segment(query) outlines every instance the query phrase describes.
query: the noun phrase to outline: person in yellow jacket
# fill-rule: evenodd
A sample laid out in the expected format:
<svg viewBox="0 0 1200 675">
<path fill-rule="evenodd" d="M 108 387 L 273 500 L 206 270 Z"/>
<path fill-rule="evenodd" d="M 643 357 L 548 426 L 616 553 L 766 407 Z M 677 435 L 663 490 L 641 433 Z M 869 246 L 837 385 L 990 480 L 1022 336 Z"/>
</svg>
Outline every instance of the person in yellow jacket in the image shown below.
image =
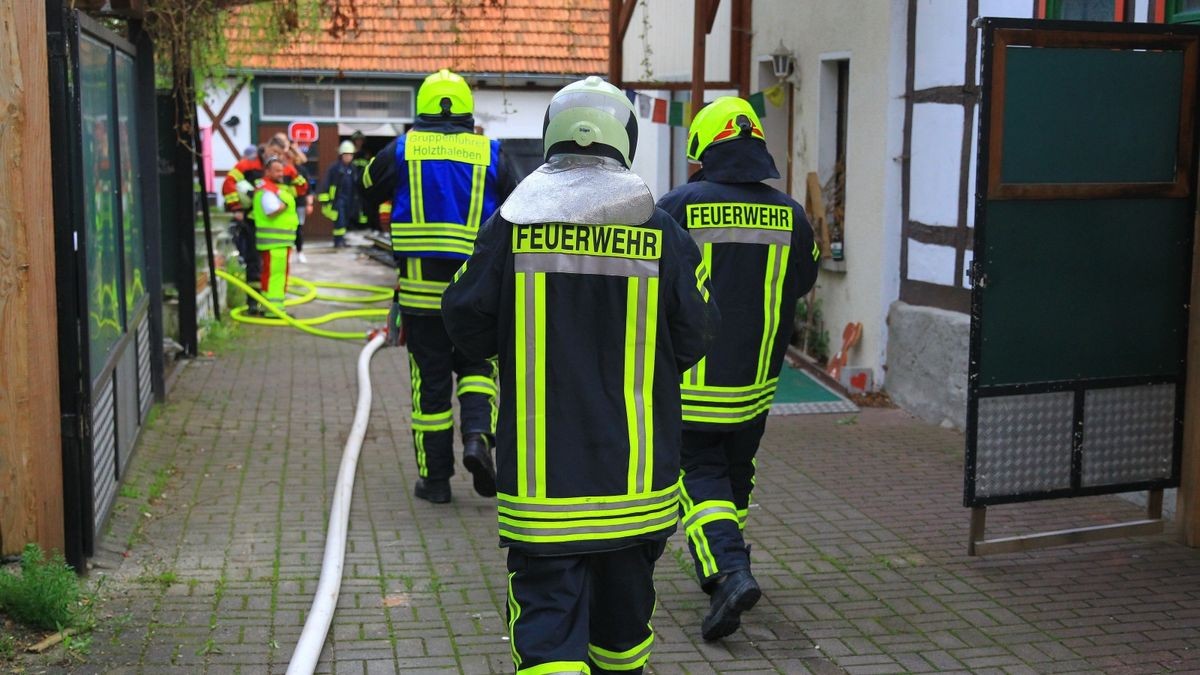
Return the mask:
<svg viewBox="0 0 1200 675">
<path fill-rule="evenodd" d="M 281 184 L 284 179 L 285 163 L 278 157 L 271 157 L 266 161 L 263 185 L 253 193 L 253 217 L 256 224 L 256 246 L 261 258 L 261 292 L 268 302 L 282 311 L 287 288 L 289 254 L 295 242 L 299 221 L 296 211 L 294 191 Z"/>
</svg>

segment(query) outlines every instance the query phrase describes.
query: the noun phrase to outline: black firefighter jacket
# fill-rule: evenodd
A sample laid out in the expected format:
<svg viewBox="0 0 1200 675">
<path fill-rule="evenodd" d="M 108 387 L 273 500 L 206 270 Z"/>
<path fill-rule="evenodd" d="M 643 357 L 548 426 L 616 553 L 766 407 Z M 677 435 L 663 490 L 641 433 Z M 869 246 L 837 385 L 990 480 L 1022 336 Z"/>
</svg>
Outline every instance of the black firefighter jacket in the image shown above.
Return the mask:
<svg viewBox="0 0 1200 675">
<path fill-rule="evenodd" d="M 721 309 L 723 321 L 717 337 L 706 357 L 684 375 L 681 389 L 684 427 L 697 430 L 737 429 L 767 413 L 775 393 L 783 357 L 793 331 L 793 318 L 798 299 L 815 285 L 819 253 L 809 223 L 801 206 L 782 192 L 757 181 L 778 176 L 762 141 L 743 139 L 709 148 L 703 156 L 704 168 L 686 184 L 665 195 L 658 204 L 688 230 L 712 276 L 713 293 Z"/>
<path fill-rule="evenodd" d="M 719 321 L 697 250 L 683 230 L 665 213 L 659 210 L 642 226 L 549 224 L 513 225 L 496 213 L 479 232 L 473 254 L 443 297 L 443 317 L 449 334 L 460 349 L 472 357 L 499 356 L 501 398 L 497 433 L 498 513 L 501 545 L 538 555 L 597 552 L 622 548 L 640 541 L 665 540 L 677 525 L 681 419 L 679 376 L 704 356 Z"/>
</svg>

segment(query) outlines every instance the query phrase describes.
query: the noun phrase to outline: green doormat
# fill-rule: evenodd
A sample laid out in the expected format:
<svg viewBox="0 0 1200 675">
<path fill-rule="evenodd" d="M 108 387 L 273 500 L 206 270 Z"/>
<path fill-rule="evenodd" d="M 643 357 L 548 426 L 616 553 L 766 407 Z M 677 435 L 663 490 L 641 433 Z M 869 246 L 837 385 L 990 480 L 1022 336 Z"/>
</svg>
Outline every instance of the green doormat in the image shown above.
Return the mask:
<svg viewBox="0 0 1200 675">
<path fill-rule="evenodd" d="M 816 413 L 834 413 L 857 412 L 859 407 L 802 369 L 789 366 L 786 362 L 780 374 L 777 391 L 769 415 L 786 415 Z"/>
</svg>

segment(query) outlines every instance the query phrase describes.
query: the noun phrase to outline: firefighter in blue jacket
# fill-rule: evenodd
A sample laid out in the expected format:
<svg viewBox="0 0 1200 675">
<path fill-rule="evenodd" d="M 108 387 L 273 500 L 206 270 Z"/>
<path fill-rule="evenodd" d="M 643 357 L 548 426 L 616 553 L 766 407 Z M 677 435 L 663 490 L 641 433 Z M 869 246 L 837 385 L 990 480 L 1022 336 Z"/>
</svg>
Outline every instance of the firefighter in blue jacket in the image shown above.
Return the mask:
<svg viewBox="0 0 1200 675">
<path fill-rule="evenodd" d="M 494 362 L 468 355 L 455 348 L 445 330 L 441 315 L 442 294 L 455 272 L 470 254 L 479 228 L 511 192 L 515 182 L 497 141 L 474 133 L 473 96 L 467 83 L 458 75 L 445 69 L 427 77 L 417 93 L 417 119 L 411 130 L 389 143 L 367 166 L 361 182 L 371 203 L 392 200 L 391 244 L 398 271 L 397 296 L 408 346 L 412 391 L 412 430 L 419 475 L 414 496 L 437 504 L 451 501 L 450 477 L 454 474 L 452 392 L 460 401 L 464 464 L 473 476 L 474 490 L 484 496 L 495 496 L 495 472 L 492 454 L 495 433 L 496 387 Z"/>
<path fill-rule="evenodd" d="M 683 444 L 683 524 L 701 586 L 710 596 L 710 609 L 702 624 L 702 638 L 712 641 L 729 635 L 739 627 L 741 613 L 754 605 L 762 593 L 750 571 L 749 549 L 743 538 L 755 473 L 755 458 L 792 330 L 792 317 L 797 300 L 815 284 L 819 253 L 802 207 L 789 197 L 760 181 L 780 177 L 766 146 L 760 121 L 748 101 L 735 97 L 721 97 L 699 111 L 689 129 L 688 158 L 703 163 L 687 184 L 667 193 L 658 204 L 686 228 L 699 246 L 724 318 L 719 335 L 705 358 L 682 377 Z"/>
<path fill-rule="evenodd" d="M 355 146 L 351 141 L 343 141 L 339 147 L 339 160 L 329 167 L 321 187 L 318 198 L 322 206 L 322 213 L 333 222 L 333 248 L 347 247 L 344 240 L 351 219 L 356 217 L 354 213 L 355 196 L 358 188 L 356 184 L 357 170 L 353 165 Z"/>
<path fill-rule="evenodd" d="M 499 536 L 508 553 L 508 622 L 512 654 L 517 673 L 641 672 L 654 642 L 650 619 L 655 606 L 652 570 L 679 518 L 680 375 L 702 357 L 719 321 L 699 254 L 686 232 L 655 206 L 647 185 L 628 169 L 636 146 L 636 115 L 624 93 L 599 78 L 591 77 L 563 88 L 549 103 L 544 130 L 545 163 L 525 180 L 481 231 L 474 252 L 444 296 L 443 316 L 455 343 L 475 357 L 499 356 L 501 398 L 497 445 Z"/>
</svg>

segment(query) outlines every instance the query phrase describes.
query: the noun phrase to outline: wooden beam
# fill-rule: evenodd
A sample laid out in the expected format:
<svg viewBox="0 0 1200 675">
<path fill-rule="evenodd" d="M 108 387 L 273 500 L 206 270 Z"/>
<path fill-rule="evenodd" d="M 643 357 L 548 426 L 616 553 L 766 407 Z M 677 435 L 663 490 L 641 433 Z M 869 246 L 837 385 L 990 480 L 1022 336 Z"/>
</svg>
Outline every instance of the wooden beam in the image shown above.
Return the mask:
<svg viewBox="0 0 1200 675">
<path fill-rule="evenodd" d="M 710 18 L 719 4 L 719 0 L 695 0 L 694 7 L 692 76 L 692 83 L 690 99 L 691 110 L 693 116 L 698 112 L 704 101 L 706 71 L 706 37 L 711 28 Z M 685 127 L 687 122 L 685 114 Z"/>
<path fill-rule="evenodd" d="M 622 0 L 609 0 L 609 72 L 608 76 L 609 82 L 616 86 L 620 87 L 623 73 L 623 47 L 624 35 L 621 29 Z"/>
<path fill-rule="evenodd" d="M 1181 484 L 1177 494 L 1177 508 L 1178 520 L 1184 543 L 1192 547 L 1200 547 L 1200 308 L 1196 305 L 1200 297 L 1200 217 L 1196 218 L 1194 226 L 1194 235 L 1191 292 L 1189 307 L 1186 387 L 1183 417 L 1184 421 L 1181 479 Z"/>
<path fill-rule="evenodd" d="M 0 487 L 0 554 L 18 553 L 25 543 L 37 542 L 45 549 L 64 549 L 62 468 L 58 377 L 53 205 L 51 177 L 46 2 L 0 3 L 0 115 L 4 151 L 0 155 L 0 199 Z"/>
<path fill-rule="evenodd" d="M 618 19 L 619 36 L 622 42 L 627 34 L 628 28 L 631 22 L 633 12 L 637 4 L 637 0 L 614 0 L 618 3 L 621 3 Z"/>
<path fill-rule="evenodd" d="M 623 70 L 623 44 L 632 18 L 633 12 L 637 5 L 637 0 L 610 0 L 609 7 L 609 82 L 622 88 Z"/>
<path fill-rule="evenodd" d="M 705 35 L 711 34 L 715 21 L 716 15 L 720 5 L 720 0 L 702 0 L 708 5 L 705 9 Z"/>
</svg>

